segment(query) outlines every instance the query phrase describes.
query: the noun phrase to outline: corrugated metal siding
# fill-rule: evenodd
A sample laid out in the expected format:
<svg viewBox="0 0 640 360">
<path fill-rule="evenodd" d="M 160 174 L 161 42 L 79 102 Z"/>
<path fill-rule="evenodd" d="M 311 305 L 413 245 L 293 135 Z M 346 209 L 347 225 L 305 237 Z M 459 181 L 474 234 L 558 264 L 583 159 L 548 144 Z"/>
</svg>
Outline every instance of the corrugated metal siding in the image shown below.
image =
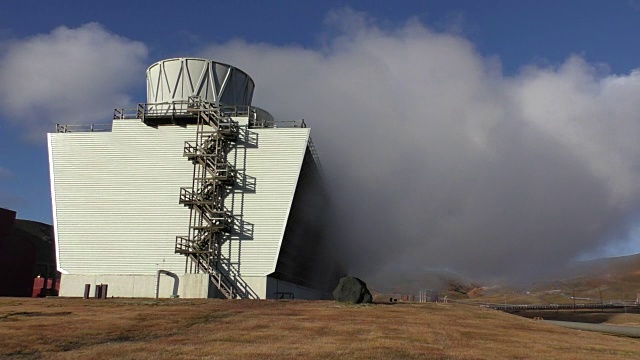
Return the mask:
<svg viewBox="0 0 640 360">
<path fill-rule="evenodd" d="M 56 199 L 56 214 L 61 267 L 70 273 L 99 274 L 145 274 L 160 269 L 183 272 L 185 258 L 174 254 L 175 236 L 186 232 L 189 214 L 188 209 L 178 204 L 179 188 L 191 184 L 192 166 L 182 155 L 184 139 L 192 137 L 193 130 L 176 127 L 161 127 L 154 129 L 134 120 L 115 120 L 112 133 L 77 133 L 51 134 L 51 150 L 53 155 L 54 183 Z"/>
<path fill-rule="evenodd" d="M 190 210 L 178 203 L 179 187 L 191 186 L 193 165 L 182 156 L 184 141 L 194 139 L 194 127 L 162 126 L 155 130 L 135 120 L 114 120 L 113 133 L 78 133 L 50 134 L 53 165 L 57 228 L 60 253 L 60 266 L 72 274 L 149 274 L 160 268 L 181 273 L 184 269 L 185 256 L 174 254 L 175 235 L 186 235 Z M 226 245 L 226 252 L 243 275 L 265 275 L 274 271 L 275 261 L 309 135 L 309 129 L 251 129 L 258 140 L 257 144 L 241 145 L 232 151 L 229 158 L 238 162 L 237 166 L 253 179 L 256 186 L 246 193 L 235 192 L 228 200 L 228 206 L 247 223 L 254 224 L 251 236 L 237 236 Z"/>
<path fill-rule="evenodd" d="M 230 155 L 230 159 L 234 159 L 238 170 L 244 170 L 251 182 L 255 178 L 255 190 L 236 192 L 229 197 L 227 204 L 235 216 L 244 221 L 249 234 L 245 236 L 234 235 L 229 243 L 225 244 L 224 254 L 231 259 L 233 266 L 243 274 L 252 275 L 268 275 L 274 271 L 281 242 L 303 160 L 309 136 L 309 128 L 288 128 L 286 129 L 252 129 L 257 135 L 257 146 L 243 146 L 242 142 Z"/>
</svg>

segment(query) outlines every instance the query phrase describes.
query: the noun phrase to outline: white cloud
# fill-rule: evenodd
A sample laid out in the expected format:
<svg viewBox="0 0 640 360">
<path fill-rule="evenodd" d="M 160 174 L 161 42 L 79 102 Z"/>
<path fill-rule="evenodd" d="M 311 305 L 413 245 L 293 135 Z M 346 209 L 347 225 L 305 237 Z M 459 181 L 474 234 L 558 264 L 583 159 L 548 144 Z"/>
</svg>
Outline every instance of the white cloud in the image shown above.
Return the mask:
<svg viewBox="0 0 640 360">
<path fill-rule="evenodd" d="M 348 246 L 350 254 L 361 252 L 362 262 L 355 262 L 354 271 L 366 274 L 389 267 L 412 269 L 444 267 L 477 276 L 502 276 L 525 277 L 556 268 L 582 253 L 607 248 L 608 241 L 626 236 L 640 202 L 640 146 L 634 137 L 640 130 L 636 116 L 640 111 L 640 70 L 624 75 L 609 75 L 575 55 L 556 67 L 526 67 L 516 76 L 503 76 L 498 59 L 480 55 L 470 41 L 456 34 L 435 32 L 415 20 L 393 29 L 377 27 L 374 19 L 347 9 L 330 13 L 323 49 L 248 43 L 241 40 L 207 46 L 200 55 L 237 66 L 251 74 L 257 84 L 254 102 L 281 119 L 306 119 L 313 133 L 336 204 L 335 239 Z M 54 123 L 90 123 L 109 119 L 112 109 L 131 102 L 126 93 L 133 86 L 144 84 L 146 45 L 114 35 L 97 24 L 89 24 L 76 29 L 58 28 L 50 33 L 9 43 L 0 59 L 0 103 L 6 116 L 33 134 L 40 134 Z"/>
<path fill-rule="evenodd" d="M 571 55 L 560 67 L 528 67 L 516 76 L 503 76 L 497 59 L 482 57 L 468 40 L 452 33 L 438 33 L 413 20 L 395 29 L 382 29 L 365 15 L 346 10 L 331 13 L 326 46 L 320 50 L 249 43 L 239 40 L 209 46 L 200 55 L 239 66 L 256 80 L 255 105 L 263 107 L 282 120 L 306 118 L 318 146 L 340 215 L 332 226 L 341 230 L 335 236 L 367 257 L 355 270 L 366 273 L 392 264 L 411 267 L 447 267 L 477 275 L 521 277 L 553 269 L 584 252 L 603 247 L 613 232 L 627 232 L 629 217 L 640 204 L 640 145 L 635 138 L 640 129 L 636 114 L 640 113 L 640 71 L 625 75 L 605 75 L 579 57 Z"/>
<path fill-rule="evenodd" d="M 131 105 L 131 99 L 126 93 L 133 86 L 140 86 L 144 84 L 144 73 L 148 48 L 142 43 L 130 40 L 111 33 L 98 24 L 92 23 L 71 29 L 63 26 L 55 29 L 50 33 L 37 35 L 29 38 L 14 40 L 6 46 L 0 59 L 0 102 L 6 119 L 23 126 L 33 136 L 40 136 L 46 131 L 51 131 L 55 123 L 74 124 L 110 121 L 113 108 Z"/>
</svg>

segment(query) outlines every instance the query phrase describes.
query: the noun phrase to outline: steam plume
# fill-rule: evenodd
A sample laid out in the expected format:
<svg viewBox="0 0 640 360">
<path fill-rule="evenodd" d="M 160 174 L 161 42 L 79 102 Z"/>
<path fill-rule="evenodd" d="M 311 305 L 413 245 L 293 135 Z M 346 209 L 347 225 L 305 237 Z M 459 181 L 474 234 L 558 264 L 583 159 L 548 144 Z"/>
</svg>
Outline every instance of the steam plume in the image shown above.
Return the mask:
<svg viewBox="0 0 640 360">
<path fill-rule="evenodd" d="M 396 29 L 383 30 L 364 15 L 347 9 L 331 13 L 329 26 L 333 33 L 322 50 L 249 43 L 240 40 L 208 46 L 202 55 L 239 66 L 252 75 L 257 84 L 255 104 L 262 105 L 280 119 L 307 119 L 324 162 L 326 175 L 337 206 L 335 240 L 347 245 L 352 261 L 352 272 L 363 274 L 402 269 L 444 268 L 473 276 L 524 279 L 550 271 L 585 252 L 599 250 L 615 237 L 624 239 L 640 201 L 640 146 L 636 138 L 639 131 L 640 70 L 626 75 L 613 75 L 573 54 L 556 67 L 524 67 L 516 76 L 503 76 L 498 60 L 481 56 L 470 42 L 459 35 L 435 32 L 413 20 Z"/>
</svg>

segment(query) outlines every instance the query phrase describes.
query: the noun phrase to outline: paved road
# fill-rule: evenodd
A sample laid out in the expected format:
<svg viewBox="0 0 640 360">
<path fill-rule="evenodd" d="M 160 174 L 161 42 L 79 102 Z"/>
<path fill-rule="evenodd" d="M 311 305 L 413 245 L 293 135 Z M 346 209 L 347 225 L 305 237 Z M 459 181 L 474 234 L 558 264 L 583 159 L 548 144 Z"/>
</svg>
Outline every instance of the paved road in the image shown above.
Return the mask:
<svg viewBox="0 0 640 360">
<path fill-rule="evenodd" d="M 636 309 L 640 306 L 635 304 L 631 305 L 611 304 L 579 304 L 574 305 L 570 304 L 539 304 L 517 305 L 513 305 L 509 304 L 505 305 L 497 304 L 486 304 L 481 306 L 483 306 L 497 310 L 506 311 L 510 311 L 517 310 L 521 311 L 532 310 L 555 310 L 578 309 L 621 309 L 625 308 L 630 309 Z"/>
<path fill-rule="evenodd" d="M 599 332 L 620 335 L 628 336 L 629 337 L 640 338 L 640 327 L 626 326 L 611 325 L 603 324 L 597 324 L 577 322 L 560 321 L 550 320 L 545 320 L 542 322 L 546 323 L 564 327 L 578 330 Z"/>
</svg>

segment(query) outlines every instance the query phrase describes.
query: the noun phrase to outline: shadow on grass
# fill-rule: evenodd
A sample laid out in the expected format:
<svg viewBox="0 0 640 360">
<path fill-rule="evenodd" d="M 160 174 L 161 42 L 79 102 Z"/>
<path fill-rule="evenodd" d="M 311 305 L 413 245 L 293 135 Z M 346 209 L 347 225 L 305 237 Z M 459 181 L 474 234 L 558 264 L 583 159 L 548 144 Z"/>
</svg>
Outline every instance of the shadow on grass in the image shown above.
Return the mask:
<svg viewBox="0 0 640 360">
<path fill-rule="evenodd" d="M 3 355 L 2 359 L 42 359 L 43 357 L 39 352 L 35 351 L 17 351 L 19 352 L 10 353 Z"/>
<path fill-rule="evenodd" d="M 71 315 L 73 312 L 12 312 L 14 313 L 9 313 L 0 317 L 0 321 L 13 320 L 18 320 L 14 318 L 25 317 L 47 317 L 64 316 Z"/>
<path fill-rule="evenodd" d="M 229 318 L 233 315 L 228 312 L 215 312 L 213 313 L 209 313 L 202 316 L 197 317 L 193 318 L 185 324 L 185 327 L 188 328 L 199 325 L 203 325 L 218 321 L 224 319 Z"/>
</svg>

